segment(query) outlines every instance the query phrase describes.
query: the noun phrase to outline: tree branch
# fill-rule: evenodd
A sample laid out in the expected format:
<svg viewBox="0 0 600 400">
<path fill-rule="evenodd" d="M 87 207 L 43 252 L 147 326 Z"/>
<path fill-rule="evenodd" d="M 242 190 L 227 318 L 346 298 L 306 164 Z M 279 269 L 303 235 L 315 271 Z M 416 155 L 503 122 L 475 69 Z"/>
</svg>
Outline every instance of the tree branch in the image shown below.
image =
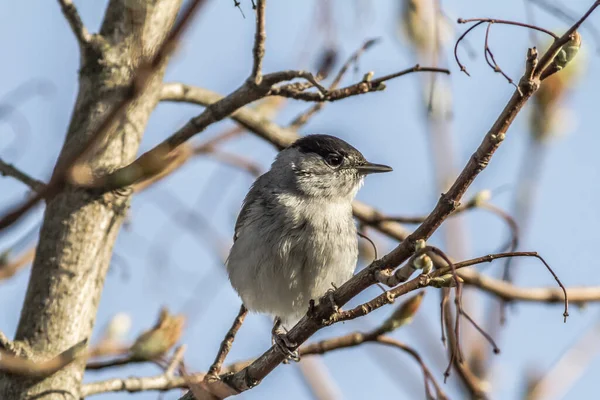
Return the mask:
<svg viewBox="0 0 600 400">
<path fill-rule="evenodd" d="M 236 335 L 242 324 L 248 312 L 245 306 L 242 304 L 237 316 L 222 342 L 217 355 L 213 363 L 210 367 L 207 374 L 207 379 L 213 378 L 218 379 L 218 375 L 220 372 L 223 364 L 231 348 Z"/>
<path fill-rule="evenodd" d="M 7 279 L 13 276 L 17 271 L 31 263 L 33 260 L 35 255 L 36 247 L 34 246 L 15 259 L 11 260 L 8 260 L 8 255 L 5 253 L 0 255 L 0 281 Z"/>
<path fill-rule="evenodd" d="M 85 340 L 80 342 L 63 352 L 47 361 L 35 362 L 25 358 L 13 355 L 5 351 L 0 349 L 0 371 L 21 376 L 34 377 L 45 377 L 54 373 L 60 370 L 64 367 L 77 359 L 85 350 L 87 343 Z"/>
<path fill-rule="evenodd" d="M 12 165 L 5 162 L 0 159 L 0 175 L 5 176 L 12 177 L 18 180 L 24 184 L 30 187 L 33 191 L 38 192 L 42 190 L 46 185 L 42 182 L 29 176 Z"/>
<path fill-rule="evenodd" d="M 111 173 L 97 178 L 92 178 L 91 171 L 85 170 L 71 176 L 72 181 L 78 186 L 97 189 L 100 193 L 115 190 L 136 183 L 153 176 L 169 162 L 172 151 L 195 135 L 205 130 L 208 126 L 229 116 L 240 108 L 266 96 L 274 84 L 299 78 L 316 82 L 310 73 L 303 71 L 295 71 L 289 70 L 264 75 L 259 86 L 247 80 L 234 92 L 207 107 L 205 111 L 193 118 L 180 129 L 154 148 L 143 154 L 134 162 Z"/>
<path fill-rule="evenodd" d="M 91 35 L 88 31 L 83 23 L 75 5 L 74 5 L 72 0 L 58 0 L 61 7 L 62 12 L 64 16 L 71 28 L 80 46 L 83 47 L 91 42 Z"/>
<path fill-rule="evenodd" d="M 262 80 L 262 66 L 265 53 L 266 32 L 265 25 L 265 18 L 266 0 L 258 0 L 256 10 L 256 27 L 253 51 L 253 65 L 251 75 L 249 79 L 259 86 Z"/>
<path fill-rule="evenodd" d="M 328 352 L 357 346 L 366 343 L 377 343 L 399 349 L 405 352 L 417 361 L 423 372 L 426 391 L 430 391 L 428 383 L 431 382 L 436 390 L 437 398 L 441 399 L 446 398 L 440 386 L 435 379 L 434 376 L 425 364 L 416 350 L 405 344 L 388 336 L 378 334 L 377 329 L 370 332 L 355 332 L 342 336 L 324 340 L 306 345 L 300 348 L 299 352 L 301 356 L 316 355 L 321 355 Z"/>
<path fill-rule="evenodd" d="M 127 392 L 132 393 L 144 391 L 164 391 L 179 388 L 187 388 L 190 384 L 199 383 L 205 378 L 203 373 L 184 376 L 171 376 L 164 374 L 151 377 L 133 377 L 122 379 L 114 379 L 86 384 L 82 385 L 81 393 L 83 397 L 110 392 Z"/>
<path fill-rule="evenodd" d="M 564 302 L 564 294 L 560 288 L 543 287 L 537 288 L 532 287 L 524 288 L 519 287 L 505 281 L 491 278 L 471 270 L 463 270 L 459 275 L 465 282 L 465 284 L 479 288 L 501 299 L 509 302 L 514 301 L 535 302 L 556 304 Z M 588 287 L 570 287 L 566 289 L 569 301 L 569 304 L 582 305 L 591 302 L 596 302 L 600 301 L 600 287 L 596 286 Z"/>
<path fill-rule="evenodd" d="M 379 39 L 371 39 L 364 42 L 362 46 L 352 54 L 348 60 L 344 64 L 327 90 L 331 91 L 337 88 L 343 77 L 349 68 L 353 63 L 357 63 L 362 54 L 379 41 Z M 295 118 L 289 125 L 290 128 L 297 129 L 306 124 L 308 120 L 325 106 L 326 102 L 317 102 L 307 110 Z"/>
<path fill-rule="evenodd" d="M 313 75 L 304 71 L 284 71 L 263 75 L 260 85 L 248 80 L 232 93 L 209 105 L 205 111 L 198 116 L 190 120 L 187 124 L 161 143 L 141 156 L 131 164 L 112 173 L 92 180 L 90 170 L 72 177 L 73 182 L 80 186 L 97 189 L 103 192 L 114 190 L 136 183 L 155 175 L 157 170 L 163 169 L 174 149 L 210 125 L 227 117 L 246 105 L 269 95 L 287 95 L 301 99 L 312 99 L 309 101 L 332 101 L 384 88 L 383 82 L 412 72 L 424 71 L 449 73 L 447 69 L 433 68 L 422 68 L 418 66 L 370 81 L 365 81 L 349 87 L 329 92 L 317 82 Z M 304 92 L 305 86 L 299 86 L 295 84 L 272 87 L 277 83 L 298 78 L 305 79 L 310 85 L 318 88 L 320 92 Z M 181 86 L 185 92 L 187 86 Z"/>
<path fill-rule="evenodd" d="M 433 72 L 450 74 L 449 69 L 430 67 L 422 67 L 418 64 L 413 67 L 372 80 L 368 79 L 368 76 L 361 82 L 342 88 L 328 91 L 324 94 L 320 92 L 309 92 L 292 88 L 286 86 L 282 86 L 274 88 L 268 94 L 273 95 L 291 98 L 298 100 L 313 102 L 337 101 L 349 97 L 385 89 L 385 81 L 391 80 L 404 75 L 415 72 Z"/>
</svg>

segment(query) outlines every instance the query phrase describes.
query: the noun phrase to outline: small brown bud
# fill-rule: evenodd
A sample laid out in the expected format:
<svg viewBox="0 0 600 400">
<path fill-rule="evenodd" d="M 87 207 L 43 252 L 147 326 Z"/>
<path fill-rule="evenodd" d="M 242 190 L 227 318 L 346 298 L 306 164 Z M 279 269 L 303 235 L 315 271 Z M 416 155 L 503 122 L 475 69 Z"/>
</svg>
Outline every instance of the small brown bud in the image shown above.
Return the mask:
<svg viewBox="0 0 600 400">
<path fill-rule="evenodd" d="M 423 291 L 411 297 L 402 303 L 383 324 L 380 330 L 381 334 L 392 332 L 400 327 L 410 323 L 420 307 L 425 292 Z"/>
<path fill-rule="evenodd" d="M 170 315 L 167 309 L 163 308 L 160 313 L 159 319 L 153 328 L 143 333 L 136 339 L 135 343 L 131 346 L 130 350 L 134 358 L 146 360 L 154 359 L 166 353 L 177 343 L 181 336 L 185 319 L 184 315 Z"/>
<path fill-rule="evenodd" d="M 454 279 L 453 274 L 449 273 L 451 274 L 446 274 L 439 277 L 435 277 L 430 279 L 430 285 L 437 288 L 444 288 L 455 287 L 456 285 L 456 279 Z M 457 276 L 457 280 L 462 283 L 463 279 Z"/>
</svg>

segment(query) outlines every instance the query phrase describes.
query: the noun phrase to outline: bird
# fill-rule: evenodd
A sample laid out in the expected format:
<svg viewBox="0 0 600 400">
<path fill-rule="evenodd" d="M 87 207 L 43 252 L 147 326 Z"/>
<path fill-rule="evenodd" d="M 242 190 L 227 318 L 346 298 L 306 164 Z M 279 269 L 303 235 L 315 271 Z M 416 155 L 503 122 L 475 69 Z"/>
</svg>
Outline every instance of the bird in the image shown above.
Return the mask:
<svg viewBox="0 0 600 400">
<path fill-rule="evenodd" d="M 357 231 L 352 212 L 352 202 L 363 183 L 365 175 L 393 171 L 390 166 L 368 162 L 360 151 L 342 139 L 327 134 L 312 134 L 300 138 L 278 153 L 269 170 L 255 180 L 245 198 L 235 225 L 233 244 L 226 262 L 226 268 L 231 285 L 240 297 L 245 308 L 252 312 L 267 314 L 274 318 L 272 340 L 288 357 L 297 358 L 296 345 L 287 339 L 287 331 L 308 312 L 311 301 L 317 300 L 352 277 L 357 266 L 358 248 Z"/>
</svg>

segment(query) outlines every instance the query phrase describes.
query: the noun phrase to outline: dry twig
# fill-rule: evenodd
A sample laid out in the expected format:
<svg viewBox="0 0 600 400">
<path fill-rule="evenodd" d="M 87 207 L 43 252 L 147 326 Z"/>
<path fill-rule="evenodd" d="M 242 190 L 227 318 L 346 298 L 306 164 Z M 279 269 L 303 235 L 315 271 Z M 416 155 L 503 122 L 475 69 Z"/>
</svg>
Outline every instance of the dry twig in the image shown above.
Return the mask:
<svg viewBox="0 0 600 400">
<path fill-rule="evenodd" d="M 91 40 L 91 36 L 87 29 L 83 23 L 75 5 L 74 5 L 72 0 L 58 0 L 60 4 L 62 11 L 76 38 L 81 47 L 88 45 Z"/>
<path fill-rule="evenodd" d="M 209 369 L 205 379 L 218 378 L 218 374 L 220 373 L 222 366 L 231 348 L 236 335 L 242 324 L 248 312 L 244 305 L 241 305 L 239 312 L 232 325 L 222 342 L 218 353 L 213 363 Z"/>
<path fill-rule="evenodd" d="M 85 349 L 87 341 L 83 340 L 55 357 L 49 360 L 38 362 L 14 355 L 4 350 L 0 349 L 0 371 L 20 375 L 31 377 L 43 377 L 48 376 L 58 371 L 81 356 Z"/>
<path fill-rule="evenodd" d="M 265 53 L 266 30 L 265 29 L 265 18 L 266 0 L 258 0 L 256 10 L 256 28 L 253 51 L 253 65 L 250 78 L 256 85 L 260 85 L 262 78 L 262 66 Z"/>
<path fill-rule="evenodd" d="M 13 260 L 8 260 L 8 257 L 1 257 L 4 255 L 0 255 L 0 281 L 7 279 L 11 277 L 22 268 L 26 266 L 33 261 L 35 255 L 36 247 L 34 246 L 15 259 Z"/>
<path fill-rule="evenodd" d="M 362 46 L 356 51 L 351 56 L 342 67 L 327 90 L 331 91 L 336 89 L 349 68 L 352 64 L 356 64 L 363 53 L 377 43 L 380 39 L 371 39 L 364 42 Z M 307 123 L 309 119 L 322 109 L 326 103 L 323 102 L 318 102 L 301 114 L 296 117 L 288 126 L 293 129 L 298 129 Z"/>
<path fill-rule="evenodd" d="M 12 165 L 5 162 L 0 159 L 0 175 L 14 178 L 26 185 L 30 187 L 34 192 L 39 192 L 43 190 L 45 186 L 43 182 L 31 177 L 27 174 L 21 171 Z"/>
</svg>

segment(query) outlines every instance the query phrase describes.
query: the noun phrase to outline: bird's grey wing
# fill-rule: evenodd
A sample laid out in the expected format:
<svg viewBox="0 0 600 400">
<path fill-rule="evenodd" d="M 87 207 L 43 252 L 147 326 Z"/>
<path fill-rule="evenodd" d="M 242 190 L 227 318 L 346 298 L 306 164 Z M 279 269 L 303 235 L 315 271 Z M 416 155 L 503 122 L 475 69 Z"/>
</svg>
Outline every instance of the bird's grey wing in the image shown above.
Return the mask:
<svg viewBox="0 0 600 400">
<path fill-rule="evenodd" d="M 262 182 L 266 179 L 264 174 L 258 178 L 253 184 L 246 196 L 243 202 L 241 210 L 238 216 L 236 221 L 233 240 L 235 241 L 239 236 L 241 229 L 248 220 L 251 213 L 251 209 L 257 205 L 261 200 L 261 192 Z"/>
</svg>

